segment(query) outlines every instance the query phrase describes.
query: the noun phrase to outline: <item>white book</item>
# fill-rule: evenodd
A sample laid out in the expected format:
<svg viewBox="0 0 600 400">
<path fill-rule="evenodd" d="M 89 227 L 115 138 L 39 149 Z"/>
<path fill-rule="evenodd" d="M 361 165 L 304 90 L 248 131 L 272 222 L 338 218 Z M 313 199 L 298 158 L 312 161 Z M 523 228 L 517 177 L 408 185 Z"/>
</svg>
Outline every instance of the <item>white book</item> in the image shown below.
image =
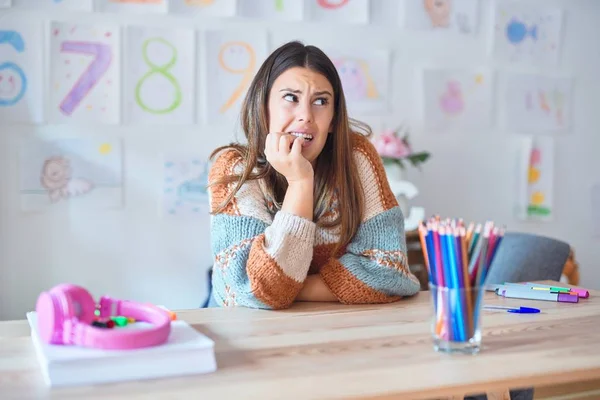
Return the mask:
<svg viewBox="0 0 600 400">
<path fill-rule="evenodd" d="M 72 345 L 55 345 L 43 343 L 38 334 L 36 312 L 28 312 L 27 316 L 36 353 L 47 386 L 91 385 L 102 383 L 148 379 L 210 373 L 217 370 L 213 341 L 182 320 L 172 321 L 172 328 L 169 338 L 163 345 L 139 349 L 123 350 L 101 350 Z M 145 323 L 136 323 L 112 329 L 143 329 Z"/>
</svg>

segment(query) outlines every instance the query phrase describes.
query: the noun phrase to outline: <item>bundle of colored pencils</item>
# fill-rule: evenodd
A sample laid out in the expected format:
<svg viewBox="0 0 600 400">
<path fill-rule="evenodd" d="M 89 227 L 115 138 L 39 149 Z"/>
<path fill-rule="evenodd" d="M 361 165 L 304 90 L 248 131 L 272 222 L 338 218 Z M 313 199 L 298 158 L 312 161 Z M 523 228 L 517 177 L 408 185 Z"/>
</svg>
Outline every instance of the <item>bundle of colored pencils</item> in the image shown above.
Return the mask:
<svg viewBox="0 0 600 400">
<path fill-rule="evenodd" d="M 442 220 L 437 216 L 420 223 L 419 231 L 422 248 L 432 290 L 437 292 L 432 294 L 436 297 L 434 305 L 438 318 L 436 324 L 436 333 L 452 340 L 461 341 L 469 340 L 478 324 L 478 311 L 480 307 L 480 295 L 484 292 L 483 287 L 493 261 L 504 235 L 504 229 L 497 227 L 490 221 L 480 224 L 470 223 L 467 228 L 462 220 L 452 219 Z"/>
</svg>

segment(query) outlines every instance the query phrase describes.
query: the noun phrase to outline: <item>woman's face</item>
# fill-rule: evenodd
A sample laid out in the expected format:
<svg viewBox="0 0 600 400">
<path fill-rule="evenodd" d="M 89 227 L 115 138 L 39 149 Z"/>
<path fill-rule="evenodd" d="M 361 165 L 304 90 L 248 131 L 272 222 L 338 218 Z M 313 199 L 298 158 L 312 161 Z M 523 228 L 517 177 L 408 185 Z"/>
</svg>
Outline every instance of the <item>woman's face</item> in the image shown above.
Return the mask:
<svg viewBox="0 0 600 400">
<path fill-rule="evenodd" d="M 297 136 L 301 135 L 307 138 L 303 146 L 302 153 L 305 158 L 313 164 L 321 152 L 332 129 L 332 125 L 334 109 L 334 95 L 332 85 L 325 76 L 303 67 L 293 67 L 281 74 L 275 81 L 269 93 L 268 110 L 269 114 L 269 132 L 276 132 L 290 134 Z"/>
</svg>

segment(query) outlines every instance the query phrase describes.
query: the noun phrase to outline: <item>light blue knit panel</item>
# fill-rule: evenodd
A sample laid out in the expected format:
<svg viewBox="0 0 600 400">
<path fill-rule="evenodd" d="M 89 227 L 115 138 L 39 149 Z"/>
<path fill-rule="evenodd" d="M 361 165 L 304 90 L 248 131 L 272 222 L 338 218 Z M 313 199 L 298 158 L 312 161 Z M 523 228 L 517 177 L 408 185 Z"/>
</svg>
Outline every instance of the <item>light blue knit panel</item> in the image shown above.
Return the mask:
<svg viewBox="0 0 600 400">
<path fill-rule="evenodd" d="M 267 226 L 263 221 L 250 217 L 219 214 L 211 218 L 211 241 L 212 253 L 214 262 L 212 276 L 213 295 L 218 305 L 223 306 L 225 302 L 234 303 L 239 306 L 244 306 L 254 308 L 271 308 L 253 296 L 250 282 L 246 271 L 246 267 L 254 237 L 264 233 Z"/>
<path fill-rule="evenodd" d="M 409 279 L 403 272 L 380 263 L 364 255 L 364 251 L 375 251 L 384 260 L 394 260 L 393 255 L 385 252 L 400 251 L 406 255 L 406 245 L 404 231 L 404 219 L 400 207 L 397 206 L 372 218 L 361 224 L 354 238 L 347 248 L 347 253 L 341 257 L 340 261 L 349 272 L 372 288 L 388 295 L 410 296 L 421 290 L 418 281 Z"/>
</svg>

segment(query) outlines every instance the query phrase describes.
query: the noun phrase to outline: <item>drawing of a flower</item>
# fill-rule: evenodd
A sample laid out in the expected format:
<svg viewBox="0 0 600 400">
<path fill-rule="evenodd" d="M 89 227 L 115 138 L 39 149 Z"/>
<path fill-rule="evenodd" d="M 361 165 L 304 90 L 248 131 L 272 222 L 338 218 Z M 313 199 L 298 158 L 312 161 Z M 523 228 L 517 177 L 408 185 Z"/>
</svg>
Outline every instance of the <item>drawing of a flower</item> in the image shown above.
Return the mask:
<svg viewBox="0 0 600 400">
<path fill-rule="evenodd" d="M 405 168 L 404 162 L 407 161 L 415 167 L 419 167 L 419 165 L 425 162 L 430 156 L 430 152 L 421 152 L 415 153 L 412 149 L 408 137 L 409 135 L 406 131 L 401 137 L 400 132 L 402 128 L 394 130 L 386 130 L 376 137 L 373 141 L 374 146 L 382 159 L 384 164 L 388 164 L 392 163 L 397 164 L 402 168 Z"/>
</svg>

